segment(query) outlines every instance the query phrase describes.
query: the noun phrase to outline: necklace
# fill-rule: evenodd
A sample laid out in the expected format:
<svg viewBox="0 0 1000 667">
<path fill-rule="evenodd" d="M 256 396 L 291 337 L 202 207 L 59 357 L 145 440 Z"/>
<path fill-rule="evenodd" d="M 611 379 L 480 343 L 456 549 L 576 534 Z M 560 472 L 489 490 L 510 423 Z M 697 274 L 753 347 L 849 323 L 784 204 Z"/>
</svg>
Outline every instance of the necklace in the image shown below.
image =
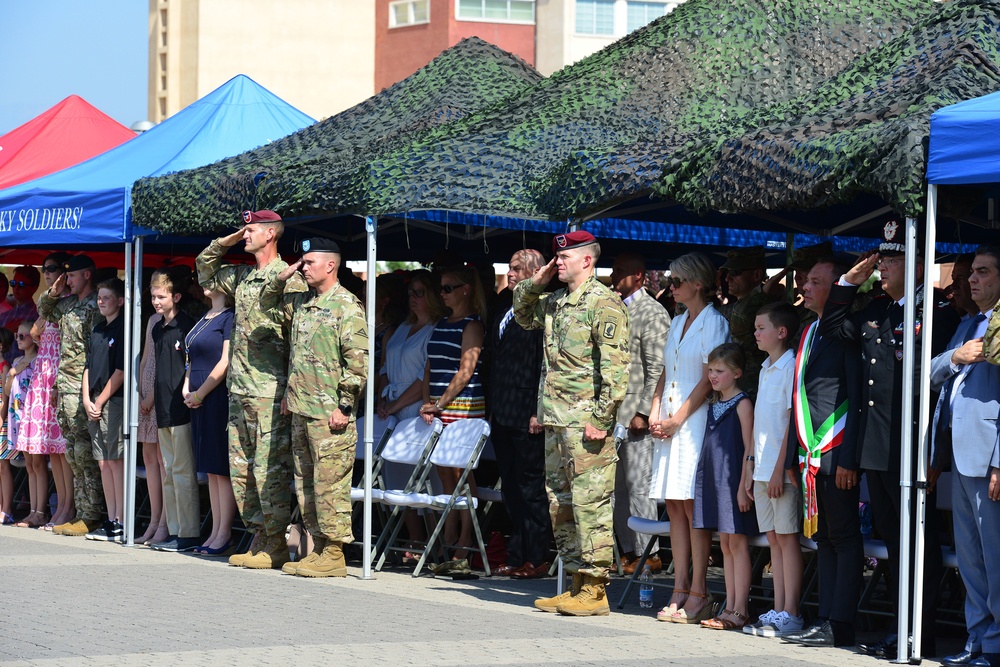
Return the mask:
<svg viewBox="0 0 1000 667">
<path fill-rule="evenodd" d="M 206 313 L 185 337 L 185 347 L 186 361 L 185 368 L 189 370 L 190 362 L 190 350 L 193 342 L 211 323 L 214 318 L 226 309 L 216 311 L 210 311 Z"/>
</svg>

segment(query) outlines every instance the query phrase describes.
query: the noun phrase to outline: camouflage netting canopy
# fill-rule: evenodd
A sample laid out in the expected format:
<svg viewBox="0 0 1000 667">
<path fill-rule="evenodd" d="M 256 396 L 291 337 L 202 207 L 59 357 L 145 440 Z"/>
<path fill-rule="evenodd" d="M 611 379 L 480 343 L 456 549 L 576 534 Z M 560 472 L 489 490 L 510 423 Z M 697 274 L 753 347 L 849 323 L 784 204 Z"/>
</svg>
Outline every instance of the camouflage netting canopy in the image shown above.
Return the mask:
<svg viewBox="0 0 1000 667">
<path fill-rule="evenodd" d="M 896 38 L 940 11 L 932 0 L 689 0 L 671 13 L 547 79 L 503 105 L 426 132 L 422 137 L 359 170 L 355 190 L 365 212 L 387 214 L 424 209 L 440 209 L 557 220 L 585 216 L 652 190 L 668 161 L 702 129 L 729 124 L 736 126 L 756 109 L 797 98 L 838 74 L 858 56 Z"/>
<path fill-rule="evenodd" d="M 154 178 L 140 179 L 133 188 L 133 214 L 135 223 L 165 233 L 202 233 L 233 225 L 242 209 L 267 208 L 279 211 L 286 219 L 355 211 L 354 201 L 344 201 L 347 191 L 342 178 L 355 172 L 360 165 L 403 144 L 413 134 L 489 107 L 541 81 L 540 74 L 524 61 L 478 38 L 469 38 L 447 50 L 418 72 L 350 109 L 262 147 L 207 166 Z"/>
<path fill-rule="evenodd" d="M 659 196 L 674 200 L 695 211 L 747 212 L 812 209 L 848 202 L 860 195 L 876 195 L 902 215 L 915 216 L 923 212 L 927 144 L 931 114 L 941 107 L 1000 90 L 1000 2 L 996 0 L 961 0 L 941 4 L 933 14 L 896 39 L 856 59 L 846 69 L 813 90 L 732 121 L 716 123 L 693 138 L 674 155 L 655 190 Z"/>
</svg>

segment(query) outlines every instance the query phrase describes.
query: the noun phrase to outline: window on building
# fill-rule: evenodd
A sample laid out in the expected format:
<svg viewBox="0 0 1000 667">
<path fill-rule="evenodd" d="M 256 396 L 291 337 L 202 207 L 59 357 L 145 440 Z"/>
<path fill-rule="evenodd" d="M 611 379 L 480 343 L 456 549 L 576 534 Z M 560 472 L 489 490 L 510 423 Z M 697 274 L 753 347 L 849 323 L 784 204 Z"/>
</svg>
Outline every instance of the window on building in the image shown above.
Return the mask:
<svg viewBox="0 0 1000 667">
<path fill-rule="evenodd" d="M 666 14 L 670 6 L 664 2 L 656 2 L 629 0 L 627 3 L 627 32 L 631 32 L 646 25 L 652 21 Z"/>
<path fill-rule="evenodd" d="M 535 23 L 535 0 L 457 0 L 457 18 L 463 20 L 494 21 L 526 23 Z"/>
<path fill-rule="evenodd" d="M 614 0 L 576 0 L 575 6 L 576 12 L 575 29 L 577 34 L 590 35 L 614 35 Z"/>
<path fill-rule="evenodd" d="M 389 2 L 389 28 L 403 27 L 418 24 L 429 23 L 429 0 L 399 0 L 394 2 Z"/>
</svg>

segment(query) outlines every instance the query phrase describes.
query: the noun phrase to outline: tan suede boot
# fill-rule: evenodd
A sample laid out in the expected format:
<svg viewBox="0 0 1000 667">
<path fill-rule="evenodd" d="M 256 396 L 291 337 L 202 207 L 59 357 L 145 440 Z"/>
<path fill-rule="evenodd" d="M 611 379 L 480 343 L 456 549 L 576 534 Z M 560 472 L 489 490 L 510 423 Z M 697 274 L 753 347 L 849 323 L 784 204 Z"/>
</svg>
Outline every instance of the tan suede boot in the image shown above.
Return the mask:
<svg viewBox="0 0 1000 667">
<path fill-rule="evenodd" d="M 314 577 L 346 577 L 347 573 L 346 561 L 344 556 L 342 543 L 337 542 L 329 542 L 317 559 L 307 564 L 304 560 L 296 572 L 297 576 Z"/>
<path fill-rule="evenodd" d="M 57 534 L 68 536 L 84 536 L 101 526 L 101 522 L 96 520 L 85 520 L 79 518 L 71 522 L 55 527 L 61 529 Z"/>
<path fill-rule="evenodd" d="M 290 558 L 287 542 L 284 535 L 267 536 L 257 551 L 243 562 L 243 567 L 249 569 L 280 569 L 285 563 L 289 562 Z"/>
<path fill-rule="evenodd" d="M 239 567 L 243 567 L 245 560 L 254 554 L 264 538 L 264 534 L 261 532 L 256 532 L 253 537 L 247 551 L 243 553 L 234 554 L 229 558 L 228 563 L 230 566 Z"/>
<path fill-rule="evenodd" d="M 583 584 L 578 594 L 560 603 L 557 608 L 559 614 L 571 616 L 607 616 L 610 612 L 605 589 L 606 583 L 604 579 L 585 575 Z"/>
<path fill-rule="evenodd" d="M 554 613 L 558 611 L 558 606 L 563 602 L 578 594 L 581 589 L 583 581 L 583 575 L 577 573 L 573 574 L 571 586 L 561 594 L 555 597 L 538 599 L 534 602 L 534 606 L 538 609 L 547 612 Z"/>
<path fill-rule="evenodd" d="M 282 572 L 287 574 L 296 575 L 299 566 L 315 562 L 320 556 L 326 543 L 325 538 L 313 536 L 314 549 L 309 554 L 300 561 L 289 561 L 282 566 Z"/>
</svg>

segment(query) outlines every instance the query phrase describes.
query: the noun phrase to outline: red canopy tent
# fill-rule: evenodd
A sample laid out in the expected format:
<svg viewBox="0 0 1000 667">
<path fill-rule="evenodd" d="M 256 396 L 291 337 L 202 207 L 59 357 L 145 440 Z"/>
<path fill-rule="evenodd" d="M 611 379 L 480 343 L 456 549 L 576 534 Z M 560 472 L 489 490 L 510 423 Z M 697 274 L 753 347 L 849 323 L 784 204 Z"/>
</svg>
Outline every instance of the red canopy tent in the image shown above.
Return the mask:
<svg viewBox="0 0 1000 667">
<path fill-rule="evenodd" d="M 78 96 L 71 95 L 40 115 L 0 137 L 0 190 L 73 166 L 115 147 L 134 137 L 135 133 L 100 111 Z"/>
</svg>

